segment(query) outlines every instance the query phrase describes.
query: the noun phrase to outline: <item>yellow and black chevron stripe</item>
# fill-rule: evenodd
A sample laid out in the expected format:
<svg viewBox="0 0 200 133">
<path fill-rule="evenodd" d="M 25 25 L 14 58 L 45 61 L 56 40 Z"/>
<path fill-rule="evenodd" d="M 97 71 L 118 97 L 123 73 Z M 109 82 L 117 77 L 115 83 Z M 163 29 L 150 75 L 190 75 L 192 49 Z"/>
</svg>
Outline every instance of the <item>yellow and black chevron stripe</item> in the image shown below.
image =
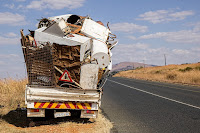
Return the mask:
<svg viewBox="0 0 200 133">
<path fill-rule="evenodd" d="M 34 102 L 34 108 L 42 108 L 57 109 L 82 109 L 91 110 L 92 104 L 93 103 L 83 103 L 67 102 Z"/>
</svg>

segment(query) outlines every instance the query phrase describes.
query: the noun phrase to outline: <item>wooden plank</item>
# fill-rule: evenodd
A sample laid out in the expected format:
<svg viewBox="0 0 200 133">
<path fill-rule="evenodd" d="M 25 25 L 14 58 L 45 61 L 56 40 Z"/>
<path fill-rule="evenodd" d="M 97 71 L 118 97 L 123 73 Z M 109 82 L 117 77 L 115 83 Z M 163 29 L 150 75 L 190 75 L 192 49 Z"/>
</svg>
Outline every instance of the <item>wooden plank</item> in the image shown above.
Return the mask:
<svg viewBox="0 0 200 133">
<path fill-rule="evenodd" d="M 53 47 L 53 64 L 62 71 L 64 71 L 66 68 L 69 71 L 70 75 L 75 82 L 79 83 L 80 77 L 80 46 L 70 46 L 54 44 Z M 61 73 L 57 71 L 56 73 L 56 77 L 58 80 L 61 75 Z M 62 52 L 59 51 L 62 50 Z"/>
</svg>

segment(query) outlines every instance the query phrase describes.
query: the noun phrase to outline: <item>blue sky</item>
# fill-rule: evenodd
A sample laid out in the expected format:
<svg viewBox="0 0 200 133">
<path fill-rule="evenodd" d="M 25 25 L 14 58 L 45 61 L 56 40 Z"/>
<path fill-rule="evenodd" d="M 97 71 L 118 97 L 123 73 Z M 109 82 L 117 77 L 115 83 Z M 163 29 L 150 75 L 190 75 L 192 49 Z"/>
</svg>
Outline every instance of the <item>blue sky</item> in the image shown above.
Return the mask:
<svg viewBox="0 0 200 133">
<path fill-rule="evenodd" d="M 95 20 L 99 20 L 105 24 L 110 21 L 110 26 L 112 33 L 115 33 L 119 42 L 117 46 L 113 49 L 113 62 L 114 64 L 125 61 L 137 62 L 141 62 L 145 61 L 146 64 L 164 65 L 164 53 L 167 58 L 167 64 L 176 64 L 200 62 L 200 7 L 199 9 L 200 1 L 198 0 L 122 0 L 63 0 L 6 0 L 1 0 L 0 10 L 0 78 L 13 77 L 23 78 L 26 74 L 25 66 L 20 43 L 20 29 L 24 29 L 25 34 L 28 34 L 28 29 L 35 30 L 39 19 L 54 16 L 66 14 L 75 14 L 84 16 L 88 15 Z"/>
</svg>

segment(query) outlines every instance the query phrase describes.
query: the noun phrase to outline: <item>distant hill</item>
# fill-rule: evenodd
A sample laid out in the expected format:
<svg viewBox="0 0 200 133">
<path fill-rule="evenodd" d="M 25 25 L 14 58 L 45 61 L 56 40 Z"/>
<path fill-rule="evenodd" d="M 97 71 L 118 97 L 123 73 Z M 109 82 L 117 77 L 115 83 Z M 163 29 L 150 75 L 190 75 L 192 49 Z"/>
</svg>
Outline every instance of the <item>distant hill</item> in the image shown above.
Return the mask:
<svg viewBox="0 0 200 133">
<path fill-rule="evenodd" d="M 120 62 L 122 63 L 114 64 L 112 69 L 111 72 L 114 71 L 119 71 L 126 70 L 135 69 L 139 67 L 152 67 L 156 65 L 142 64 L 144 63 L 132 62 Z"/>
</svg>

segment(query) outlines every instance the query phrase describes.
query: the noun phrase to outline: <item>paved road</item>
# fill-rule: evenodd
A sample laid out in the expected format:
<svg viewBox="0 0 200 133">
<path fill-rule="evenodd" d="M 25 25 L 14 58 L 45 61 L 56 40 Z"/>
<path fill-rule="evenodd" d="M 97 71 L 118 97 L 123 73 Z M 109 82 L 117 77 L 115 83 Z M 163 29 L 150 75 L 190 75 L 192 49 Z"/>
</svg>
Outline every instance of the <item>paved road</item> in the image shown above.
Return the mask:
<svg viewBox="0 0 200 133">
<path fill-rule="evenodd" d="M 103 111 L 108 118 L 114 123 L 114 129 L 111 131 L 121 133 L 125 132 L 130 133 L 200 133 L 200 88 L 163 83 L 146 81 L 132 79 L 120 78 L 109 78 L 104 88 L 104 93 L 102 99 L 102 107 Z"/>
</svg>

